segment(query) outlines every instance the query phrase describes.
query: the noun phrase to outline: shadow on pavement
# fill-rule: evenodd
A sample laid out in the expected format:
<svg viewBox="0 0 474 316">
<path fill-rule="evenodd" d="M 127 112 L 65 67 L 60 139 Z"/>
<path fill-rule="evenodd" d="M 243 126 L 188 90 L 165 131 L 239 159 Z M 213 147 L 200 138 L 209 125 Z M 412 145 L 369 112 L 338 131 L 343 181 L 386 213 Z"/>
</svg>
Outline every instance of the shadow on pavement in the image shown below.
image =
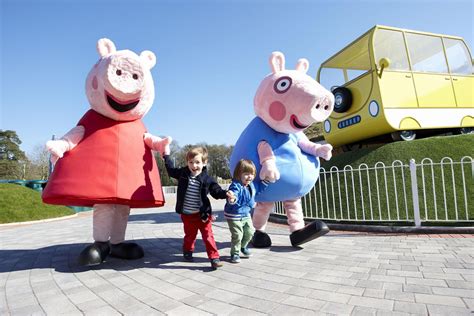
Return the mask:
<svg viewBox="0 0 474 316">
<path fill-rule="evenodd" d="M 89 244 L 87 243 L 79 243 L 54 245 L 36 249 L 24 249 L 0 250 L 0 273 L 15 271 L 38 269 L 53 269 L 58 272 L 67 273 L 77 273 L 90 270 L 111 269 L 118 271 L 125 271 L 143 268 L 172 269 L 181 269 L 198 270 L 206 272 L 212 270 L 201 237 L 196 240 L 194 262 L 184 262 L 182 255 L 182 238 L 156 238 L 154 239 L 137 239 L 132 241 L 139 244 L 144 248 L 145 254 L 143 258 L 135 260 L 126 260 L 110 257 L 107 258 L 105 262 L 99 265 L 88 267 L 81 266 L 77 263 L 77 259 L 81 251 Z M 219 250 L 230 247 L 230 242 L 217 242 L 217 246 Z M 202 266 L 205 262 L 209 266 Z"/>
<path fill-rule="evenodd" d="M 303 247 L 283 246 L 276 246 L 272 245 L 270 248 L 270 251 L 273 252 L 284 253 L 291 252 L 295 252 L 300 251 L 304 249 Z"/>
</svg>

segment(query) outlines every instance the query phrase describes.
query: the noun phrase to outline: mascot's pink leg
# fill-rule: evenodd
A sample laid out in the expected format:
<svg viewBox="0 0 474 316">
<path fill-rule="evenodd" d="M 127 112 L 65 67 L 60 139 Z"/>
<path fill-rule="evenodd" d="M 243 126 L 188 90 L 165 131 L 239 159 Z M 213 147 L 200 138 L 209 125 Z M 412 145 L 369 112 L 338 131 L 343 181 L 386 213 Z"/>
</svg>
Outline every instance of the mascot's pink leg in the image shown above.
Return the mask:
<svg viewBox="0 0 474 316">
<path fill-rule="evenodd" d="M 130 211 L 130 207 L 126 205 L 114 205 L 114 213 L 111 217 L 113 221 L 113 224 L 111 228 L 110 239 L 110 244 L 115 245 L 121 243 L 125 240 L 125 232 L 127 227 L 128 219 Z"/>
<path fill-rule="evenodd" d="M 295 200 L 290 200 L 284 201 L 284 208 L 286 212 L 288 224 L 290 229 L 290 232 L 293 232 L 303 228 L 304 226 L 304 219 L 303 212 L 301 204 L 301 199 L 297 199 Z"/>
<path fill-rule="evenodd" d="M 256 248 L 265 248 L 271 246 L 271 239 L 265 231 L 269 216 L 273 208 L 274 204 L 273 202 L 258 202 L 255 207 L 252 219 L 255 230 L 254 235 L 252 239 L 252 245 Z"/>
<path fill-rule="evenodd" d="M 107 242 L 109 241 L 113 225 L 114 214 L 115 208 L 114 210 L 114 205 L 104 204 L 94 204 L 93 219 L 93 235 L 94 241 L 99 242 Z"/>
<path fill-rule="evenodd" d="M 261 231 L 265 231 L 269 216 L 273 208 L 274 203 L 272 202 L 258 202 L 255 207 L 252 220 L 253 220 L 253 224 L 255 229 Z"/>
</svg>

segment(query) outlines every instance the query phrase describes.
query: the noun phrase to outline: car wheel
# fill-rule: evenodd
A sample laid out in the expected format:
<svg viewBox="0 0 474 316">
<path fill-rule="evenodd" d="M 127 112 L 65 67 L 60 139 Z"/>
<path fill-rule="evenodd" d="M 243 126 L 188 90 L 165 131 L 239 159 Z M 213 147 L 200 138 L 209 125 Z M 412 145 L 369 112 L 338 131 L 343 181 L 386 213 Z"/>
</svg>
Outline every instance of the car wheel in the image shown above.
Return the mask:
<svg viewBox="0 0 474 316">
<path fill-rule="evenodd" d="M 338 113 L 340 113 L 347 112 L 352 104 L 352 94 L 350 90 L 346 88 L 342 87 L 337 87 L 339 88 L 335 88 L 332 92 L 334 94 L 335 100 L 334 111 Z"/>
<path fill-rule="evenodd" d="M 411 130 L 406 130 L 408 131 L 403 131 L 393 132 L 391 135 L 393 140 L 398 141 L 402 140 L 405 141 L 411 141 L 415 139 L 416 137 L 416 132 Z"/>
</svg>

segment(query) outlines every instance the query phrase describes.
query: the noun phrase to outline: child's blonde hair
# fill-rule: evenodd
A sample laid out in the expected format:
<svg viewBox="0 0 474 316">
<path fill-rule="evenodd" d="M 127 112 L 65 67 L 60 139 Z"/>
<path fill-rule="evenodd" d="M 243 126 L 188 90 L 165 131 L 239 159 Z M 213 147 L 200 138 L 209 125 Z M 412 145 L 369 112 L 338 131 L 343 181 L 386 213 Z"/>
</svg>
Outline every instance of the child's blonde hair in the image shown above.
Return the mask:
<svg viewBox="0 0 474 316">
<path fill-rule="evenodd" d="M 186 161 L 188 161 L 192 159 L 198 155 L 202 155 L 202 161 L 203 163 L 207 163 L 208 157 L 208 153 L 206 148 L 201 146 L 197 146 L 199 147 L 194 147 L 188 150 L 188 151 L 186 154 Z"/>
<path fill-rule="evenodd" d="M 256 168 L 254 164 L 251 160 L 243 159 L 241 159 L 237 164 L 234 170 L 233 177 L 234 180 L 240 180 L 241 175 L 244 173 L 252 173 L 255 177 L 256 173 Z"/>
</svg>

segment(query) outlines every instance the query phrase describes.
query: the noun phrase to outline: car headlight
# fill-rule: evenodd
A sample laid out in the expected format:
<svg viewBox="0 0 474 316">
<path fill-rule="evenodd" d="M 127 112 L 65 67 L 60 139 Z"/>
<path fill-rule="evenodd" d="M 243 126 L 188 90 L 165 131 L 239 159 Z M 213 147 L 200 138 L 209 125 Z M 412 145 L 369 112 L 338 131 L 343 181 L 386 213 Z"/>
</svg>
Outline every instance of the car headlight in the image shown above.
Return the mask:
<svg viewBox="0 0 474 316">
<path fill-rule="evenodd" d="M 369 113 L 372 117 L 376 117 L 378 115 L 379 111 L 379 106 L 377 102 L 375 101 L 371 101 L 369 105 Z"/>
<path fill-rule="evenodd" d="M 331 129 L 331 122 L 330 124 L 329 120 L 325 120 L 324 125 L 324 129 L 326 133 L 329 133 Z"/>
</svg>

